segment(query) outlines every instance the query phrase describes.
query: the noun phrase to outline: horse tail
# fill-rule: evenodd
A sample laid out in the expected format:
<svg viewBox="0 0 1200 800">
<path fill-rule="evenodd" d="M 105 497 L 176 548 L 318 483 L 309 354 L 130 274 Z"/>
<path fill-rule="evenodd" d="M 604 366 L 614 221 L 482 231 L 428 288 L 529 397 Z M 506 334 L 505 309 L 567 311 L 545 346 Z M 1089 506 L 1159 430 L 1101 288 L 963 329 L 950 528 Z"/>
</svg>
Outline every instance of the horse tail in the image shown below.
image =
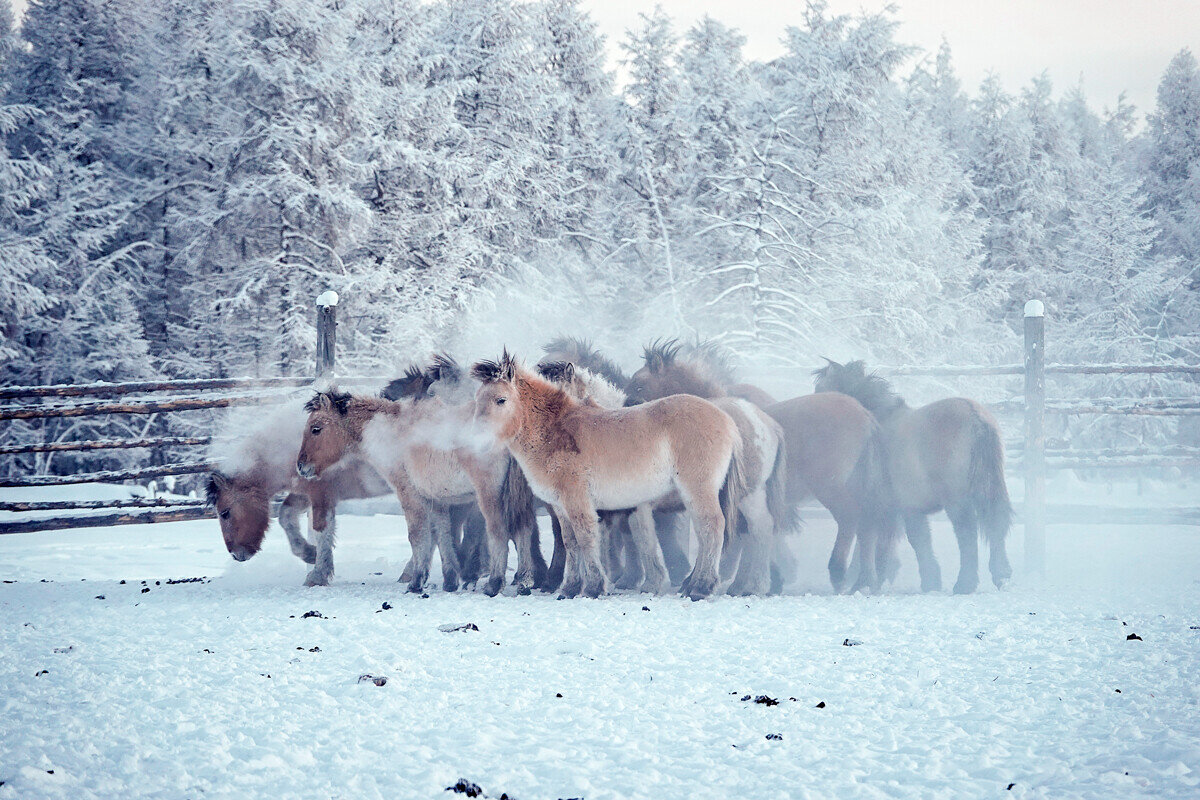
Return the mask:
<svg viewBox="0 0 1200 800">
<path fill-rule="evenodd" d="M 778 429 L 776 453 L 772 468 L 765 485 L 767 508 L 773 520 L 776 536 L 782 535 L 791 529 L 795 518 L 794 510 L 786 501 L 787 466 L 786 461 L 786 449 L 782 429 Z"/>
<path fill-rule="evenodd" d="M 995 424 L 981 414 L 977 408 L 974 416 L 973 433 L 968 474 L 968 485 L 971 501 L 980 524 L 980 534 L 992 543 L 1003 543 L 1009 531 L 1013 512 L 1004 474 L 1004 453 L 999 431 Z"/>
<path fill-rule="evenodd" d="M 853 497 L 857 498 L 861 511 L 860 528 L 868 528 L 875 533 L 877 567 L 885 566 L 881 579 L 891 582 L 898 563 L 893 554 L 900 532 L 899 517 L 888 467 L 882 431 L 878 423 L 873 419 L 866 441 L 851 475 L 848 486 Z"/>
<path fill-rule="evenodd" d="M 511 538 L 521 531 L 536 527 L 536 516 L 533 493 L 524 474 L 516 460 L 509 455 L 506 464 L 506 470 L 500 493 L 501 514 L 506 530 Z"/>
<path fill-rule="evenodd" d="M 743 440 L 734 427 L 735 438 L 731 456 L 724 480 L 718 495 L 718 499 L 725 522 L 725 541 L 727 545 L 737 533 L 739 516 L 738 505 L 748 492 L 745 477 Z"/>
<path fill-rule="evenodd" d="M 540 537 L 536 517 L 536 508 L 534 495 L 526 477 L 516 460 L 511 455 L 507 458 L 506 469 L 500 495 L 501 515 L 508 535 L 514 542 L 527 531 L 530 538 L 530 543 L 533 573 L 532 577 L 536 585 L 540 585 L 545 579 L 547 568 L 540 546 Z"/>
</svg>

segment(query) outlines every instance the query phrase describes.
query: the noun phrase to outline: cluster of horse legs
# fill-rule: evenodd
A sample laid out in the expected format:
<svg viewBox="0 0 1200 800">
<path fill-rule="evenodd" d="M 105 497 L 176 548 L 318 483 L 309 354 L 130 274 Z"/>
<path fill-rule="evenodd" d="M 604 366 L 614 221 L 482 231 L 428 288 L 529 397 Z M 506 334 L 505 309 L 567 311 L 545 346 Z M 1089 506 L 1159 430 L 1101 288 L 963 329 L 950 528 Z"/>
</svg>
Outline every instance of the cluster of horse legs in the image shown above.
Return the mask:
<svg viewBox="0 0 1200 800">
<path fill-rule="evenodd" d="M 563 597 L 598 596 L 614 588 L 659 593 L 679 584 L 681 594 L 697 600 L 724 591 L 738 596 L 778 592 L 796 571 L 785 537 L 797 526 L 797 507 L 812 497 L 828 509 L 837 524 L 837 537 L 827 568 L 836 591 L 879 591 L 894 575 L 901 528 L 916 553 L 923 591 L 941 590 L 941 573 L 932 549 L 928 515 L 944 508 L 953 524 L 962 560 L 954 592 L 969 593 L 978 587 L 978 540 L 989 543 L 991 580 L 1000 587 L 1012 576 L 1004 546 L 1012 513 L 1004 480 L 1002 440 L 993 417 L 975 401 L 955 397 L 913 409 L 860 361 L 829 364 L 816 372 L 815 392 L 778 402 L 760 388 L 736 381 L 727 353 L 712 345 L 657 341 L 644 349 L 642 366 L 629 377 L 587 341 L 563 338 L 550 342 L 538 364 L 528 368 L 508 353 L 465 370 L 444 354 L 392 381 L 378 396 L 326 390 L 312 397 L 298 441 L 281 448 L 275 431 L 270 448 L 250 437 L 234 469 L 212 473 L 207 485 L 230 554 L 241 561 L 258 552 L 269 523 L 270 498 L 287 491 L 278 516 L 294 554 L 313 565 L 305 583 L 324 586 L 332 578 L 336 502 L 394 492 L 404 512 L 413 555 L 401 578 L 414 593 L 425 590 L 436 547 L 446 592 L 477 583 L 491 596 L 504 589 L 511 542 L 518 556 L 513 581 L 519 593 L 558 590 Z M 555 553 L 547 566 L 540 548 L 537 514 L 551 514 Z M 301 515 L 309 508 L 315 543 L 301 532 Z M 846 580 L 852 552 L 858 565 L 856 580 Z"/>
</svg>

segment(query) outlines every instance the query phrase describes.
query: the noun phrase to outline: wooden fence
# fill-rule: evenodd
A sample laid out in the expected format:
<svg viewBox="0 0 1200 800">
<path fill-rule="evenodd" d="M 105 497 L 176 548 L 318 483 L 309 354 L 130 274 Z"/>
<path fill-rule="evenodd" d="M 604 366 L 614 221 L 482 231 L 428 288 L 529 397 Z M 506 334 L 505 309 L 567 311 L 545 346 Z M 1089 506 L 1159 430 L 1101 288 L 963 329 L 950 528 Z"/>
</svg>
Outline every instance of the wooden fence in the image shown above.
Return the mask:
<svg viewBox="0 0 1200 800">
<path fill-rule="evenodd" d="M 1023 399 L 996 404 L 1000 409 L 1023 412 L 1023 436 L 1009 447 L 1021 451 L 1016 464 L 1025 482 L 1025 500 L 1020 514 L 1025 527 L 1026 570 L 1041 573 L 1045 555 L 1045 525 L 1062 521 L 1124 523 L 1200 524 L 1200 508 L 1110 508 L 1046 505 L 1046 472 L 1064 469 L 1136 469 L 1200 466 L 1200 448 L 1181 446 L 1095 450 L 1047 447 L 1045 425 L 1047 413 L 1071 415 L 1183 416 L 1200 415 L 1200 394 L 1179 398 L 1104 398 L 1047 400 L 1046 377 L 1061 375 L 1127 375 L 1170 374 L 1200 377 L 1200 365 L 1046 364 L 1043 303 L 1034 299 L 1025 305 L 1023 364 L 987 366 L 890 367 L 880 370 L 892 376 L 958 377 L 1023 376 Z M 0 407 L 0 421 L 95 415 L 171 413 L 255 404 L 281 390 L 311 385 L 313 377 L 290 378 L 208 379 L 0 388 L 0 401 L 17 401 Z M 46 530 L 196 519 L 213 515 L 200 500 L 167 500 L 148 498 L 117 501 L 0 502 L 0 511 L 113 510 L 107 514 L 62 516 L 0 523 L 0 534 Z M 30 487 L 144 479 L 206 472 L 212 465 L 202 459 L 158 466 L 80 474 L 0 478 L 0 487 Z M 0 456 L 29 453 L 208 445 L 209 437 L 164 437 L 134 439 L 60 442 L 0 447 Z M 328 291 L 317 298 L 316 378 L 332 375 L 335 364 L 337 294 Z M 55 398 L 104 398 L 86 403 L 44 403 Z M 190 392 L 184 396 L 155 396 L 167 392 Z M 130 400 L 129 395 L 151 395 Z"/>
<path fill-rule="evenodd" d="M 278 396 L 281 390 L 310 386 L 315 379 L 331 375 L 334 369 L 337 295 L 328 291 L 317 298 L 317 340 L 315 377 L 189 379 L 67 385 L 0 387 L 0 401 L 14 401 L 0 406 L 0 421 L 124 414 L 143 415 L 253 405 Z M 144 498 L 102 501 L 0 501 L 0 511 L 20 512 L 112 510 L 108 513 L 63 515 L 0 522 L 0 534 L 199 519 L 215 516 L 201 498 Z M 203 458 L 183 462 L 137 468 L 64 475 L 34 475 L 0 478 L 0 487 L 39 487 L 102 482 L 136 481 L 160 477 L 199 474 L 209 471 L 214 465 Z M 211 443 L 211 436 L 161 436 L 140 438 L 41 443 L 0 446 L 0 456 L 36 453 L 177 447 L 203 447 Z M 58 398 L 86 398 L 88 402 L 53 402 Z"/>
</svg>

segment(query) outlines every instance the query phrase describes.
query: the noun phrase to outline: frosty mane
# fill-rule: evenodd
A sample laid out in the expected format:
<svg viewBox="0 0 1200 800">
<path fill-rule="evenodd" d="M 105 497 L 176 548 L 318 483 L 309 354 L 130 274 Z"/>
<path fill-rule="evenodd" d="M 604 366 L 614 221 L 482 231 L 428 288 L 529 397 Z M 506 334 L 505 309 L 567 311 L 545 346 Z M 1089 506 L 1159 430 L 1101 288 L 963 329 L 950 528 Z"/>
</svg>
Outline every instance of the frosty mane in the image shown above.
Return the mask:
<svg viewBox="0 0 1200 800">
<path fill-rule="evenodd" d="M 411 364 L 405 371 L 403 377 L 395 379 L 389 382 L 380 393 L 380 396 L 387 400 L 396 401 L 406 398 L 419 399 L 425 395 L 431 382 L 425 372 L 419 367 Z"/>
<path fill-rule="evenodd" d="M 856 399 L 879 419 L 885 419 L 897 410 L 905 406 L 905 401 L 897 395 L 889 382 L 874 372 L 867 373 L 863 360 L 856 360 L 842 364 L 826 359 L 827 365 L 814 371 L 816 391 L 831 391 L 840 392 Z"/>
<path fill-rule="evenodd" d="M 542 349 L 547 356 L 552 356 L 557 360 L 571 362 L 577 367 L 581 367 L 602 376 L 613 386 L 627 386 L 629 378 L 614 362 L 599 352 L 590 340 L 574 337 L 560 336 L 547 343 Z"/>
</svg>

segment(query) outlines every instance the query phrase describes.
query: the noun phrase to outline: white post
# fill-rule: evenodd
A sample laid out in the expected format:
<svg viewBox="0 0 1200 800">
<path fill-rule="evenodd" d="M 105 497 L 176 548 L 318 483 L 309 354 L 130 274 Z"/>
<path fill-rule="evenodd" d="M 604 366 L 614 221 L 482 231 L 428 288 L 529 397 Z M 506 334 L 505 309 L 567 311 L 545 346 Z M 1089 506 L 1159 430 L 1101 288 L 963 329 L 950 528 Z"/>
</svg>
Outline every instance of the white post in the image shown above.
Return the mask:
<svg viewBox="0 0 1200 800">
<path fill-rule="evenodd" d="M 320 378 L 329 376 L 333 373 L 335 364 L 336 326 L 336 310 L 339 298 L 337 293 L 328 289 L 316 298 L 317 312 L 316 377 Z"/>
</svg>

